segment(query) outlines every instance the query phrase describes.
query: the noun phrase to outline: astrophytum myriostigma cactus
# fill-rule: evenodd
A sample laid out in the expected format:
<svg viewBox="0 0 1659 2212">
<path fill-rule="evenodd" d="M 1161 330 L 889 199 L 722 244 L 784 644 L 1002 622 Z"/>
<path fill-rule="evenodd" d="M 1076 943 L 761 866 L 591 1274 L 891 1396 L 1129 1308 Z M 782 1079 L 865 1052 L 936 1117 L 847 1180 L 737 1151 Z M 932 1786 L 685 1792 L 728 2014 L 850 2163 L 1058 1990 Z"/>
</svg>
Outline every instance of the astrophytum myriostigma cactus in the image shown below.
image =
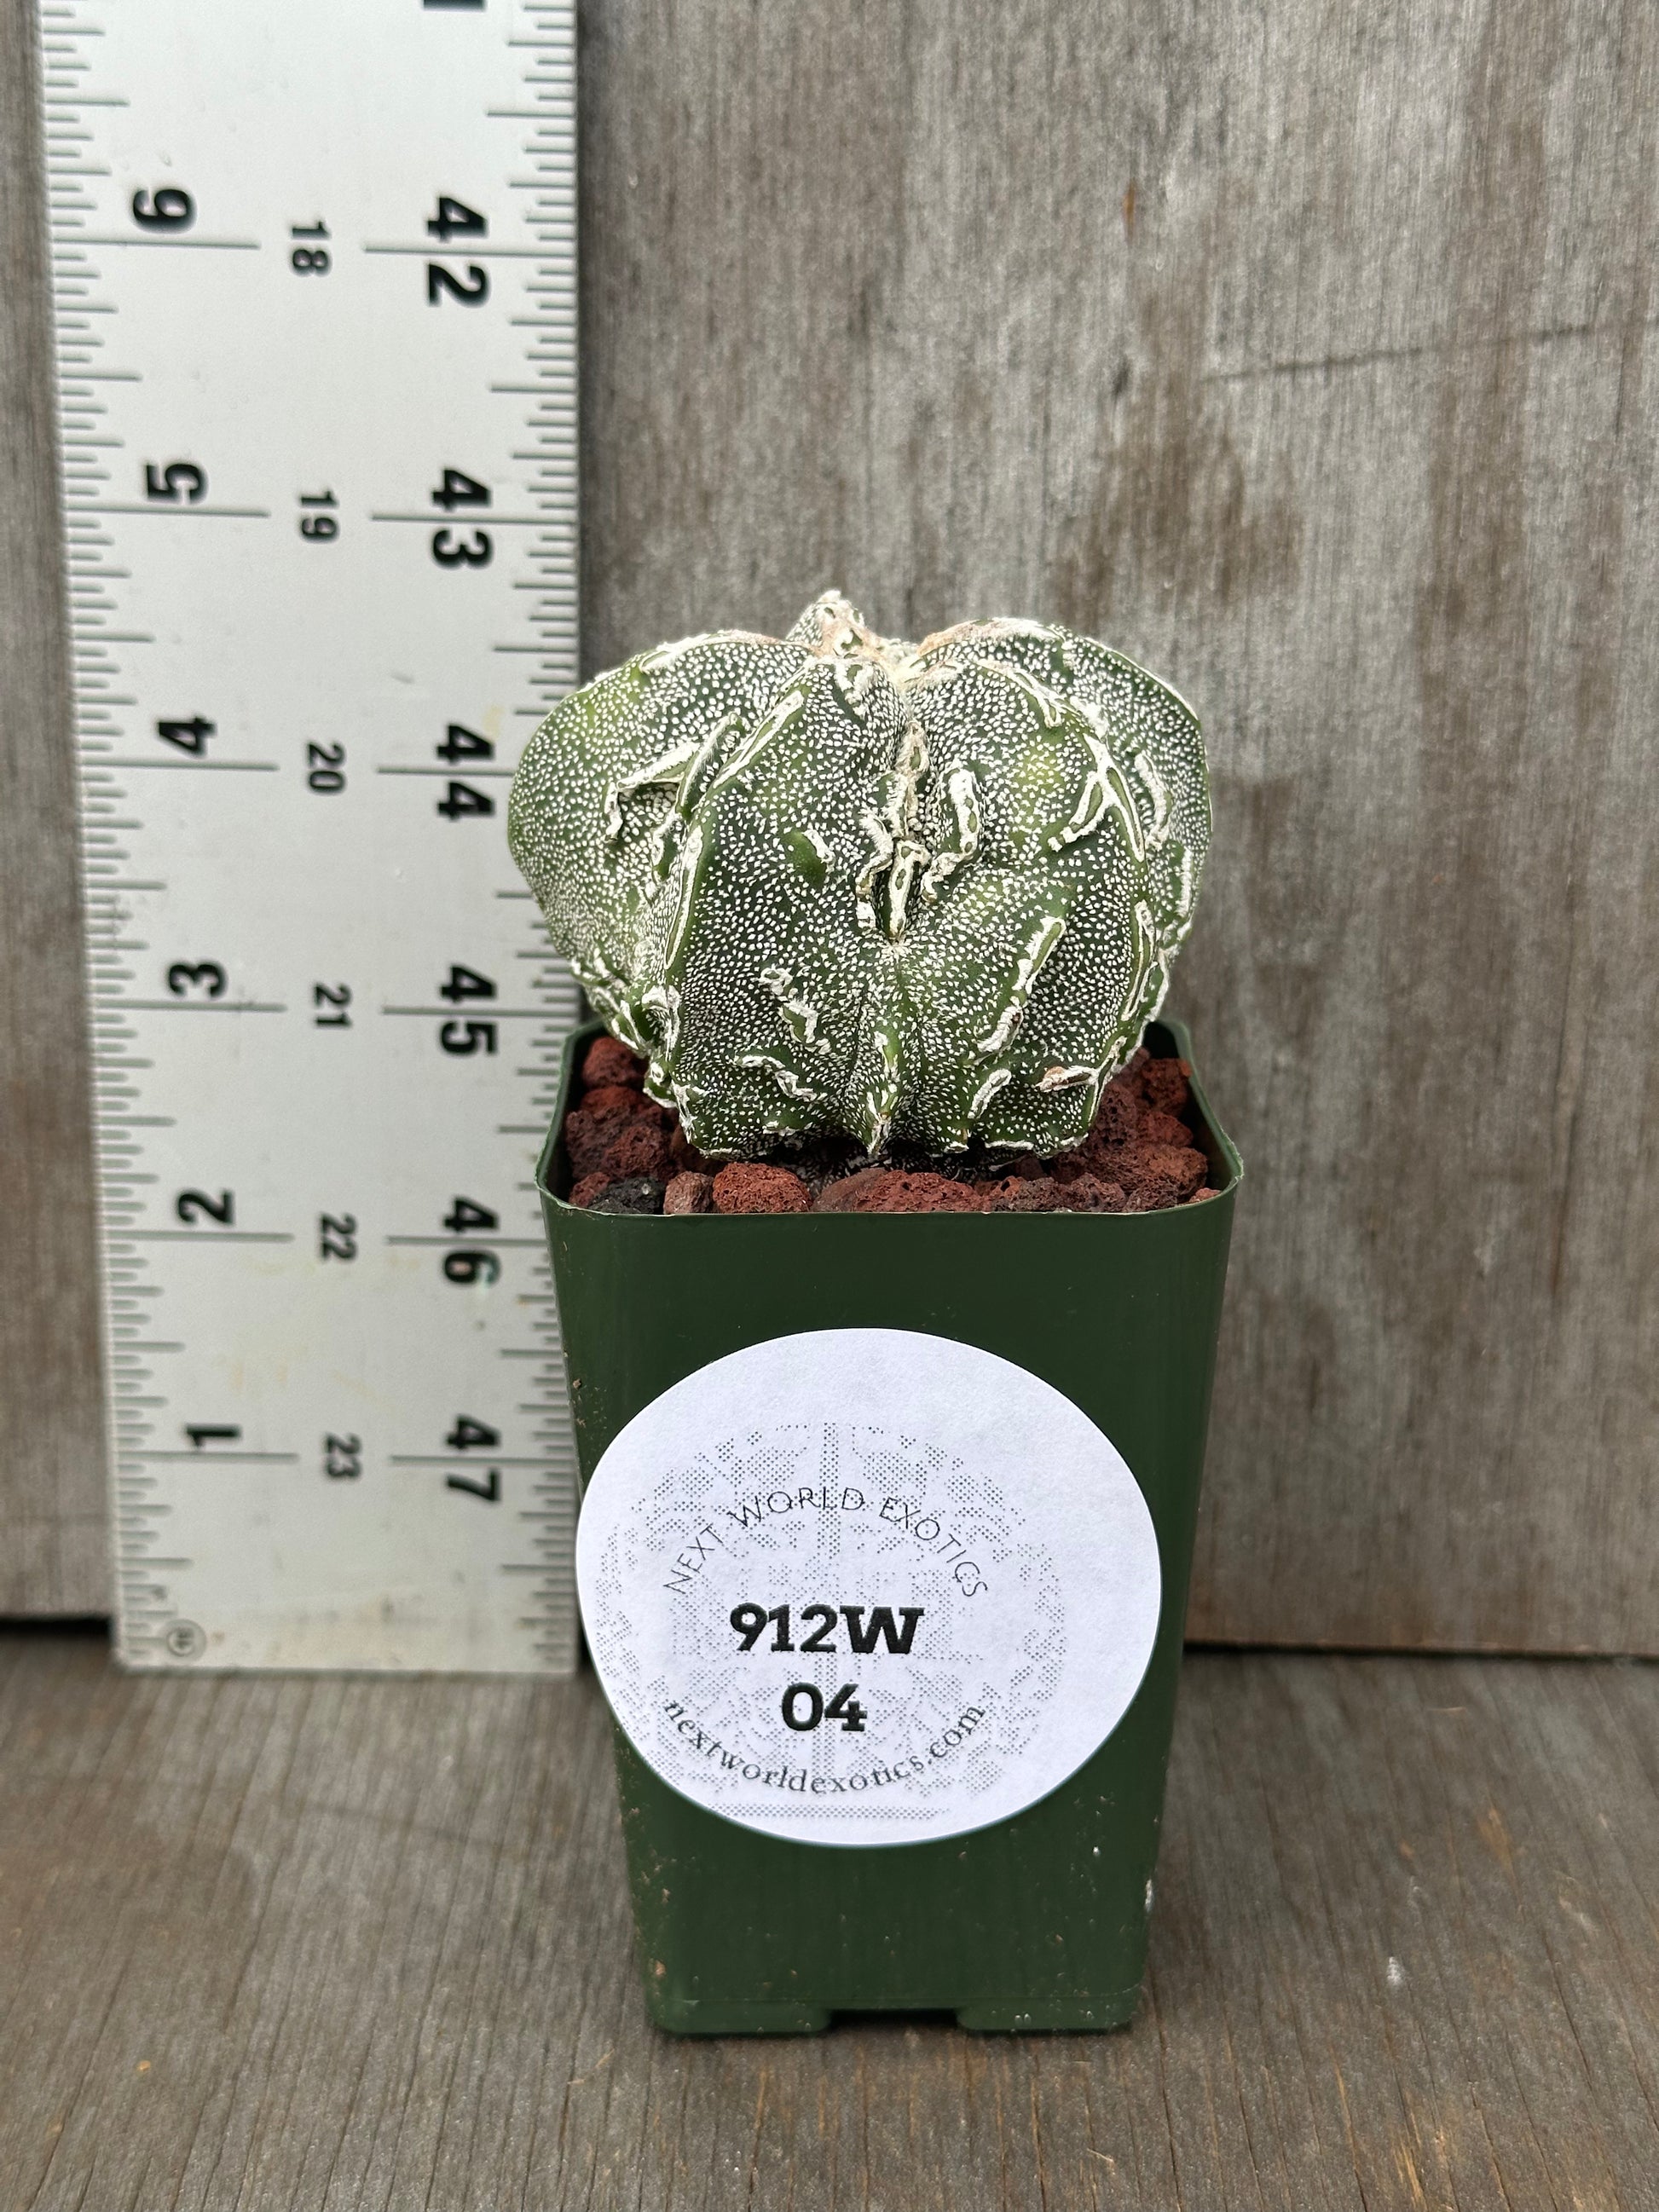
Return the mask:
<svg viewBox="0 0 1659 2212">
<path fill-rule="evenodd" d="M 1064 629 L 1027 621 L 969 623 L 914 645 L 877 638 L 834 593 L 813 605 L 781 641 L 736 631 L 696 637 L 644 653 L 563 700 L 531 739 L 512 789 L 509 839 L 561 951 L 611 1030 L 648 1061 L 647 1090 L 678 1110 L 690 1139 L 712 1156 L 759 1154 L 791 1133 L 846 1131 L 875 1153 L 900 1139 L 939 1155 L 983 1142 L 1048 1152 L 1082 1139 L 1105 1083 L 1132 1053 L 1164 995 L 1170 958 L 1188 930 L 1209 833 L 1208 787 L 1197 719 L 1177 696 L 1129 660 Z"/>
</svg>

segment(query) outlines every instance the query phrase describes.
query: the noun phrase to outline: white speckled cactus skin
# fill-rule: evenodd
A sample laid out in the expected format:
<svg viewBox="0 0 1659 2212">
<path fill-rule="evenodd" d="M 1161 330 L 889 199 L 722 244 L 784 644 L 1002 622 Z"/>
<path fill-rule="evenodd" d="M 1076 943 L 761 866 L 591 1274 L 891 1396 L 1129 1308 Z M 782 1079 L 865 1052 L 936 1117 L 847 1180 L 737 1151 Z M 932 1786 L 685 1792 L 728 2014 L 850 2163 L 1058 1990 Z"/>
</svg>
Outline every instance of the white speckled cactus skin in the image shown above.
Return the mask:
<svg viewBox="0 0 1659 2212">
<path fill-rule="evenodd" d="M 659 647 L 594 680 L 557 706 L 527 746 L 511 793 L 509 836 L 514 855 L 595 1007 L 618 1038 L 647 1059 L 649 1093 L 678 1109 L 690 1139 L 712 1156 L 757 1156 L 791 1133 L 847 1132 L 876 1154 L 900 1140 L 939 1155 L 983 1143 L 1050 1153 L 1085 1136 L 1103 1085 L 1131 1054 L 1164 996 L 1170 959 L 1188 931 L 1210 830 L 1205 757 L 1197 720 L 1179 697 L 1123 656 L 1059 627 L 1009 619 L 964 624 L 915 645 L 877 638 L 837 593 L 812 605 L 781 641 L 727 631 Z"/>
</svg>

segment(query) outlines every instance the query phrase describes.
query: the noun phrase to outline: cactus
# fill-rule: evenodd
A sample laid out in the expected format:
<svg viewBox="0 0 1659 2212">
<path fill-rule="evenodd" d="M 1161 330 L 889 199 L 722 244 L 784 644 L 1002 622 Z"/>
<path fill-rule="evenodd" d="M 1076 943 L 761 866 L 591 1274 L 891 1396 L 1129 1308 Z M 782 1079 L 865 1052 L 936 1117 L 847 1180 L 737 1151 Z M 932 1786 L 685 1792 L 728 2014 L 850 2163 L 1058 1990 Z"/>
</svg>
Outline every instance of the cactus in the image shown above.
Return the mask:
<svg viewBox="0 0 1659 2212">
<path fill-rule="evenodd" d="M 984 1144 L 1052 1153 L 1085 1136 L 1104 1085 L 1131 1054 L 1164 996 L 1170 962 L 1189 926 L 1210 826 L 1204 754 L 1196 719 L 1177 696 L 1128 659 L 1061 628 L 1019 620 L 966 623 L 915 646 L 876 637 L 834 592 L 811 606 L 781 641 L 731 630 L 659 647 L 597 678 L 556 707 L 527 746 L 511 793 L 509 841 L 562 952 L 614 1035 L 647 1060 L 647 1088 L 710 1156 L 755 1156 L 795 1133 L 847 1132 L 874 1154 L 902 1141 L 938 1155 Z"/>
</svg>

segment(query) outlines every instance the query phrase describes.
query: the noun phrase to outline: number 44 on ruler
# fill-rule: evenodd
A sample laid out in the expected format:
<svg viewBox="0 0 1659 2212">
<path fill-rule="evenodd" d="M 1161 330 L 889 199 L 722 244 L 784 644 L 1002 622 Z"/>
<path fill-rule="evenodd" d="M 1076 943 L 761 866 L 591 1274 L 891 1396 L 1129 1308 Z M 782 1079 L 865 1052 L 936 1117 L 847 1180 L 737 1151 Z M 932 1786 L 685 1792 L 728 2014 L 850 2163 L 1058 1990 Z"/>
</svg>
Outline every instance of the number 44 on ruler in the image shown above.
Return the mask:
<svg viewBox="0 0 1659 2212">
<path fill-rule="evenodd" d="M 573 20 L 569 1 L 301 0 L 254 12 L 190 0 L 69 0 L 44 11 L 41 42 L 93 1006 L 121 1650 L 133 1666 L 564 1670 L 574 1660 L 574 1455 L 532 1174 L 577 998 L 505 855 L 505 792 L 524 738 L 577 676 Z"/>
</svg>

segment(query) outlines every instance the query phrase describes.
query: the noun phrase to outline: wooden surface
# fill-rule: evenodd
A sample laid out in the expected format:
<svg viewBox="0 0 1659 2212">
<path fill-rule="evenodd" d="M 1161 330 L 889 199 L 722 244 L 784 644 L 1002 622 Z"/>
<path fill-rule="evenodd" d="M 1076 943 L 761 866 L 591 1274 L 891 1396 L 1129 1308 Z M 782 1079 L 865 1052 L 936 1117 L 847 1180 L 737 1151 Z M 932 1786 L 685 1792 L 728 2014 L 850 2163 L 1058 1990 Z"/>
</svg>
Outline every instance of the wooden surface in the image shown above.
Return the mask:
<svg viewBox="0 0 1659 2212">
<path fill-rule="evenodd" d="M 611 2212 L 1058 2212 L 1142 2207 L 1148 2212 L 1648 2212 L 1659 2172 L 1659 1669 L 1636 1662 L 1194 1655 L 1184 1680 L 1147 1990 L 1133 2027 L 1108 2038 L 975 2039 L 938 2020 L 862 2021 L 806 2041 L 677 2043 L 649 2029 L 634 1976 L 606 1731 L 592 1677 L 571 1684 L 119 1678 L 97 1642 L 36 1632 L 0 1644 L 0 2212 L 348 2212 L 348 2208 Z"/>
<path fill-rule="evenodd" d="M 1659 12 L 1638 0 L 1310 0 L 1266 9 L 1239 0 L 1007 0 L 975 6 L 589 0 L 581 11 L 585 620 L 592 667 L 661 637 L 725 622 L 780 628 L 825 582 L 844 583 L 880 625 L 917 631 L 974 611 L 1057 615 L 1144 658 L 1198 704 L 1213 749 L 1218 839 L 1176 997 L 1248 1161 L 1192 1617 L 1205 1637 L 1298 1642 L 1659 1650 L 1659 785 L 1653 269 L 1659 264 Z M 0 1304 L 9 1498 L 27 1526 L 83 1528 L 96 1401 L 83 1312 L 89 1250 L 73 1145 L 82 1079 L 70 950 L 65 742 L 46 602 L 29 601 L 29 653 L 8 675 L 30 779 L 21 928 L 51 946 L 0 1040 L 66 1109 L 30 1122 L 13 1289 L 33 1253 L 58 1255 L 58 1304 Z M 11 1603 L 89 1602 L 85 1552 L 79 1571 L 11 1572 Z M 35 278 L 5 301 L 45 400 Z M 13 133 L 0 222 L 34 220 Z M 22 437 L 43 498 L 44 430 Z"/>
<path fill-rule="evenodd" d="M 0 0 L 0 1613 L 94 1613 L 109 1605 L 95 1231 L 69 684 L 57 483 L 56 416 L 50 370 L 51 325 L 32 30 L 26 8 Z"/>
<path fill-rule="evenodd" d="M 1659 1650 L 1659 518 L 1656 514 L 1659 9 L 1556 0 L 1257 4 L 728 5 L 658 0 L 585 10 L 586 642 L 596 667 L 649 641 L 727 621 L 775 629 L 824 582 L 842 583 L 878 626 L 917 633 L 975 612 L 1055 616 L 1141 657 L 1198 706 L 1212 752 L 1217 833 L 1202 902 L 1173 993 L 1246 1164 L 1191 1620 L 1200 1636 L 1276 1641 Z"/>
</svg>

